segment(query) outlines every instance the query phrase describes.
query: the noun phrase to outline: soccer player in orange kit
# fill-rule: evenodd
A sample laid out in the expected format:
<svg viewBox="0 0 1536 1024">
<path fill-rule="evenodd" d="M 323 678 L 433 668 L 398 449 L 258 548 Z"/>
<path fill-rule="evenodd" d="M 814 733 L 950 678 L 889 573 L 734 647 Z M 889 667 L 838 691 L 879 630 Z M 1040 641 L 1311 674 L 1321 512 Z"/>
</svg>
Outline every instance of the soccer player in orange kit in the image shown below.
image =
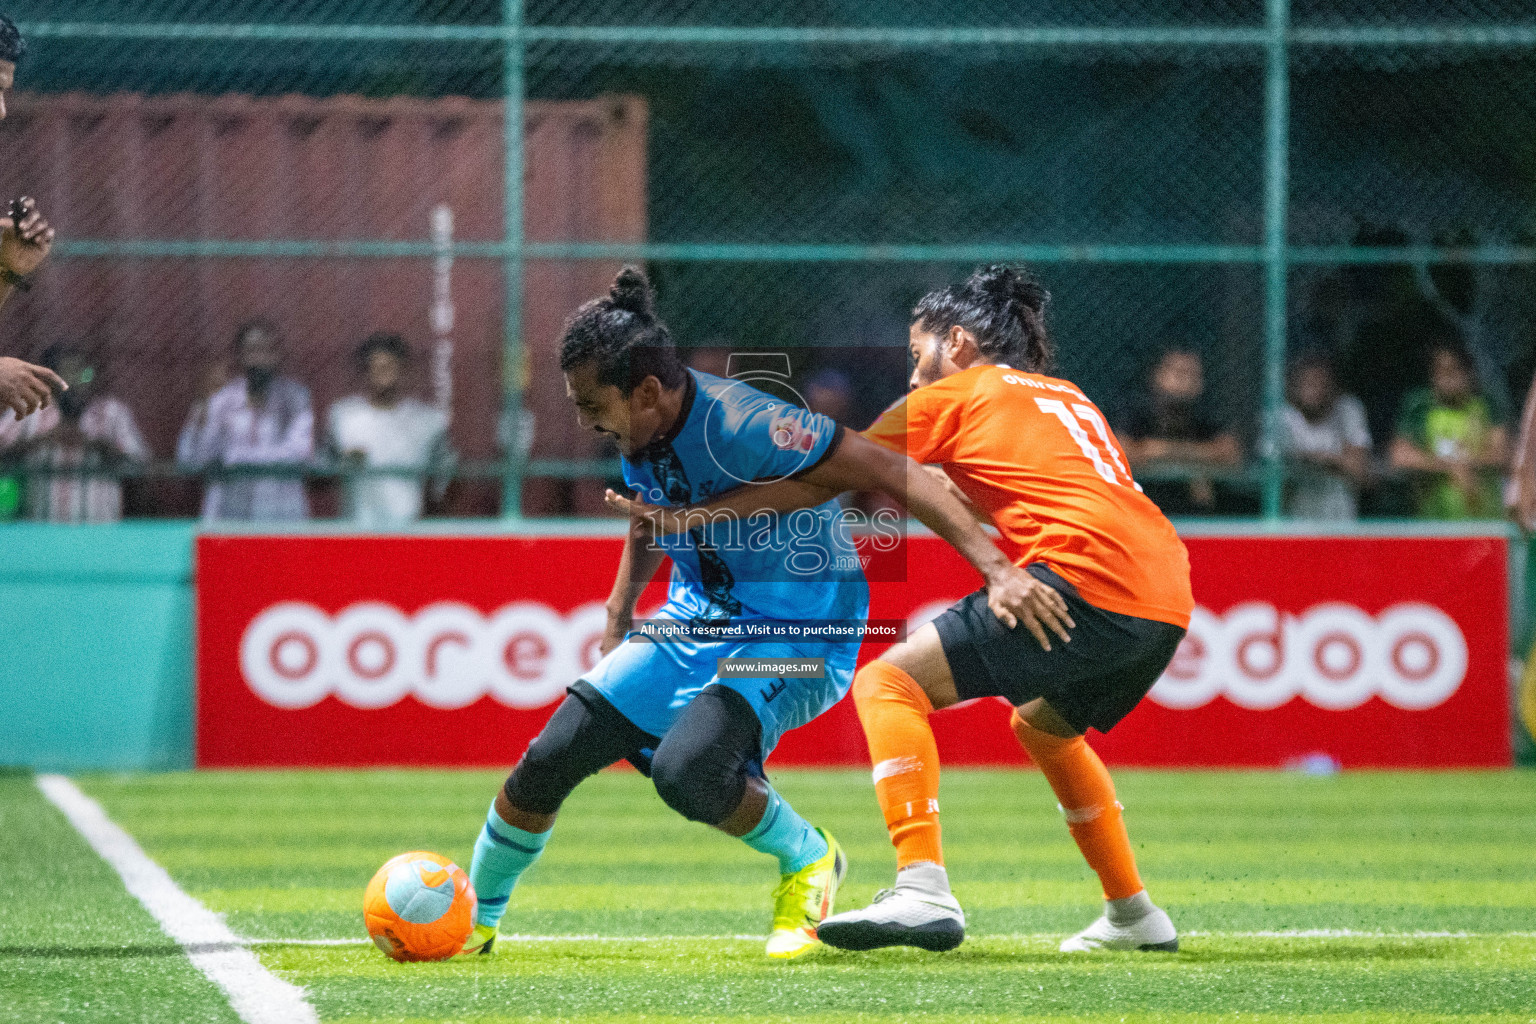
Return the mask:
<svg viewBox="0 0 1536 1024">
<path fill-rule="evenodd" d="M 1001 696 L 1014 705 L 1011 728 L 1053 788 L 1077 846 L 1102 881 L 1105 914 L 1060 946 L 1066 952 L 1100 949 L 1177 950 L 1177 931 L 1166 913 L 1152 902 L 1140 879 L 1111 778 L 1082 736 L 1090 726 L 1106 732 L 1130 712 L 1159 678 L 1183 638 L 1193 606 L 1187 554 L 1172 526 L 1131 477 L 1125 456 L 1098 408 L 1068 381 L 1046 376 L 1053 352 L 1042 321 L 1047 294 L 1029 274 L 999 264 L 981 269 L 961 284 L 927 294 L 914 309 L 909 346 L 916 365 L 907 397 L 886 411 L 863 437 L 942 471 L 1001 535 L 999 545 L 1013 562 L 1066 599 L 1067 624 L 1021 620 L 1027 629 L 1008 628 L 989 608 L 985 589 L 968 596 L 858 672 L 852 689 L 871 755 L 876 793 L 898 856 L 897 883 L 866 908 L 825 918 L 817 933 L 827 945 L 853 950 L 902 945 L 947 951 L 963 941 L 965 915 L 950 890 L 940 838 L 938 756 L 928 717 L 931 711 L 979 697 Z M 752 510 L 793 508 L 826 499 L 804 479 L 744 488 L 696 511 L 750 515 Z"/>
</svg>

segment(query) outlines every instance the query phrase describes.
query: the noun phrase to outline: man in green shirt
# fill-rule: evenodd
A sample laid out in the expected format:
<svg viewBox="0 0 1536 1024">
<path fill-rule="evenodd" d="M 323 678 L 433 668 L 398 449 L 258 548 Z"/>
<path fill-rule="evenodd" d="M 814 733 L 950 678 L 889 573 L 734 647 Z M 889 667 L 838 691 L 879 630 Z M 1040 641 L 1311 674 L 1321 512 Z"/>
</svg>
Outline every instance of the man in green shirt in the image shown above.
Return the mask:
<svg viewBox="0 0 1536 1024">
<path fill-rule="evenodd" d="M 1509 462 L 1508 437 L 1502 418 L 1477 390 L 1472 362 L 1465 349 L 1446 341 L 1430 351 L 1430 387 L 1413 391 L 1404 397 L 1391 454 L 1392 467 L 1416 474 L 1417 507 L 1420 518 L 1448 520 L 1501 517 L 1500 476 Z"/>
</svg>

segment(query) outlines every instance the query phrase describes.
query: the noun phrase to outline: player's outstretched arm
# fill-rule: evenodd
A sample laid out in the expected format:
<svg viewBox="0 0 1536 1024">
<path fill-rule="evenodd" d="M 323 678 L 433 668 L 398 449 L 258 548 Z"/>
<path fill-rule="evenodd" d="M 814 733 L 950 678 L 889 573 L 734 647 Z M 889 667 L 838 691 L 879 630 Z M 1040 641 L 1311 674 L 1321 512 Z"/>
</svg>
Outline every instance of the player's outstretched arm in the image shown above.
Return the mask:
<svg viewBox="0 0 1536 1024">
<path fill-rule="evenodd" d="M 969 510 L 973 518 L 985 525 L 991 525 L 991 519 L 983 510 L 974 504 L 971 500 L 953 481 L 941 467 L 929 465 L 925 465 L 921 468 L 935 479 L 944 490 Z"/>
<path fill-rule="evenodd" d="M 608 505 L 645 521 L 655 532 L 674 533 L 711 520 L 745 518 L 764 512 L 782 512 L 818 505 L 843 491 L 881 490 L 906 506 L 911 514 L 961 553 L 986 581 L 989 607 L 1009 629 L 1023 623 L 1047 651 L 1051 647 L 1048 631 L 1069 642 L 1068 630 L 1074 625 L 1060 594 L 1012 564 L 983 531 L 970 510 L 931 473 L 904 454 L 879 446 L 861 435 L 848 432 L 830 458 L 799 478 L 738 488 L 706 504 L 669 508 L 654 507 L 608 492 Z"/>
<path fill-rule="evenodd" d="M 808 483 L 801 479 L 784 479 L 770 484 L 748 484 L 720 494 L 707 503 L 673 506 L 659 506 L 646 503 L 638 498 L 628 498 L 609 489 L 605 492 L 605 503 L 612 509 L 641 522 L 651 535 L 667 536 L 685 533 L 694 528 L 707 526 L 712 522 L 751 518 L 757 515 L 786 512 L 819 506 L 843 491 Z"/>
<path fill-rule="evenodd" d="M 606 604 L 607 625 L 600 647 L 601 654 L 605 656 L 622 643 L 627 632 L 632 628 L 635 605 L 644 589 L 654 577 L 664 557 L 664 553 L 652 544 L 652 531 L 647 521 L 638 516 L 632 515 L 611 594 Z"/>
<path fill-rule="evenodd" d="M 1051 649 L 1049 632 L 1070 643 L 1069 629 L 1074 625 L 1062 596 L 1012 563 L 987 536 L 966 504 L 950 493 L 947 480 L 943 482 L 909 456 L 878 445 L 863 436 L 849 433 L 832 457 L 803 477 L 805 482 L 845 490 L 880 490 L 905 505 L 911 514 L 956 549 L 986 580 L 989 608 L 1010 630 L 1023 623 L 1046 651 Z"/>
</svg>

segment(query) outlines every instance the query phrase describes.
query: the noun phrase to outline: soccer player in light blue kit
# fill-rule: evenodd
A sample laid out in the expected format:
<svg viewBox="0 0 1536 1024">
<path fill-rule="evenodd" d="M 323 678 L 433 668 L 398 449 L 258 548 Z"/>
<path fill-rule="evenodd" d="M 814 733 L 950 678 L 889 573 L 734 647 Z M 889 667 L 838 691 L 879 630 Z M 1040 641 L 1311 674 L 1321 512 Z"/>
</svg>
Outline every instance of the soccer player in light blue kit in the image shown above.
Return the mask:
<svg viewBox="0 0 1536 1024">
<path fill-rule="evenodd" d="M 561 803 L 584 778 L 624 758 L 649 775 L 663 801 L 689 819 L 716 827 L 777 860 L 780 872 L 767 955 L 784 960 L 800 956 L 817 947 L 816 927 L 831 911 L 847 862 L 835 838 L 804 820 L 769 784 L 761 766 L 784 732 L 809 722 L 841 699 L 850 689 L 859 645 L 856 634 L 847 640 L 717 639 L 711 629 L 861 622 L 868 615 L 868 587 L 835 500 L 781 517 L 699 524 L 676 536 L 653 539 L 646 520 L 632 520 L 608 606 L 602 661 L 579 680 L 510 774 L 477 839 L 470 875 L 479 899 L 476 926 L 464 951 L 490 952 L 515 882 L 543 851 Z M 626 483 L 646 504 L 673 507 L 695 504 L 747 485 L 794 477 L 842 489 L 880 489 L 906 500 L 912 512 L 959 549 L 986 578 L 1001 618 L 1010 606 L 1023 615 L 1031 584 L 983 534 L 966 508 L 911 460 L 872 445 L 826 418 L 736 381 L 688 370 L 680 363 L 666 327 L 655 315 L 649 285 L 639 270 L 625 268 L 607 297 L 587 303 L 567 322 L 560 360 L 580 422 L 614 438 L 621 452 Z M 667 603 L 655 618 L 690 630 L 684 638 L 632 635 L 634 604 L 666 555 L 674 562 Z M 717 673 L 720 658 L 824 659 L 820 675 L 730 679 Z"/>
</svg>

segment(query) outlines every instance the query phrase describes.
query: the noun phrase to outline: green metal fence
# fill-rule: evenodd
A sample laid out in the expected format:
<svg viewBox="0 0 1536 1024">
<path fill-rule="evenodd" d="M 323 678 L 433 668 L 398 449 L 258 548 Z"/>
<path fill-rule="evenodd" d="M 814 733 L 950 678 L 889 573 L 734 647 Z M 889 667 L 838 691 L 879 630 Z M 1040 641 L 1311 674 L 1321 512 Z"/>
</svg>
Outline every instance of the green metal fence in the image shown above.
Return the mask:
<svg viewBox="0 0 1536 1024">
<path fill-rule="evenodd" d="M 899 347 L 901 310 L 919 290 L 981 262 L 1017 259 L 1036 265 L 1057 298 L 1056 328 L 1066 375 L 1111 398 L 1137 387 L 1147 352 L 1173 337 L 1209 353 L 1214 402 L 1251 421 L 1252 482 L 1263 516 L 1279 517 L 1286 471 L 1275 439 L 1288 353 L 1333 282 L 1434 266 L 1468 268 L 1479 284 L 1493 375 L 1518 382 L 1531 355 L 1532 201 L 1536 196 L 1536 12 L 1526 0 L 1233 0 L 982 2 L 727 0 L 355 0 L 325 3 L 192 0 L 12 2 L 33 49 L 22 85 L 50 90 L 467 95 L 505 101 L 505 228 L 500 240 L 454 243 L 455 259 L 498 261 L 504 268 L 506 403 L 521 403 L 524 272 L 536 261 L 639 260 L 650 264 L 677 333 L 702 345 L 717 337 L 760 343 L 882 333 Z M 524 102 L 638 92 L 651 102 L 649 240 L 627 244 L 524 238 Z M 61 259 L 422 259 L 443 250 L 422 239 L 66 238 Z M 514 450 L 505 465 L 504 514 L 518 517 L 527 460 Z M 592 474 L 586 463 L 533 466 L 552 475 Z"/>
</svg>

